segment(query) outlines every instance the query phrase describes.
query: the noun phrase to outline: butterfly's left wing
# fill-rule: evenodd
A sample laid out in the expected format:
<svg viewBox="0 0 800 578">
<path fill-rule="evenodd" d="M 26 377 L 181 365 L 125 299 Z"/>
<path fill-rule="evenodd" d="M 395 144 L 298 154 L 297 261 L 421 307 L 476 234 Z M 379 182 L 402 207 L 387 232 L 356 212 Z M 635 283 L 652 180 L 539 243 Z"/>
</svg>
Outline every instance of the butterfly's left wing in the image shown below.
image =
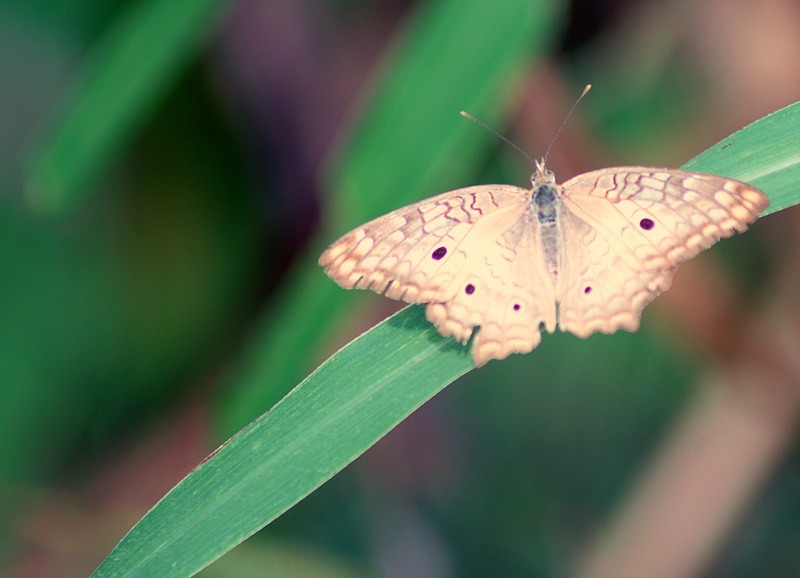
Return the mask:
<svg viewBox="0 0 800 578">
<path fill-rule="evenodd" d="M 636 330 L 643 307 L 669 286 L 677 265 L 709 247 L 721 238 L 746 230 L 769 203 L 763 192 L 745 183 L 728 178 L 669 169 L 641 167 L 620 167 L 599 170 L 580 175 L 564 183 L 562 197 L 564 208 L 562 216 L 564 270 L 561 275 L 558 291 L 560 327 L 583 337 L 597 331 L 609 333 L 619 329 Z"/>
<path fill-rule="evenodd" d="M 328 275 L 342 287 L 371 289 L 394 299 L 427 304 L 426 316 L 442 334 L 466 343 L 476 326 L 481 326 L 472 346 L 473 358 L 478 366 L 493 358 L 501 359 L 515 352 L 527 352 L 539 345 L 541 326 L 552 333 L 556 325 L 555 292 L 547 272 L 536 225 L 531 219 L 529 207 L 530 191 L 508 185 L 485 185 L 452 191 L 394 211 L 357 228 L 332 244 L 318 260 Z"/>
</svg>

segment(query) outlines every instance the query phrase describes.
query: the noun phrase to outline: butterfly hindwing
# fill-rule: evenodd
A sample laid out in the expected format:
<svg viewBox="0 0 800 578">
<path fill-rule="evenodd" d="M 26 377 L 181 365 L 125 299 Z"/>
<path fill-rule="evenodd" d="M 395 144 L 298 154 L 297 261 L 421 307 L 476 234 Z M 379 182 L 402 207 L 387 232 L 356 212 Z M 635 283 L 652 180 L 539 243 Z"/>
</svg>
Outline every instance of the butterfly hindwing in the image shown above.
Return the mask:
<svg viewBox="0 0 800 578">
<path fill-rule="evenodd" d="M 556 321 L 555 290 L 546 270 L 538 232 L 531 222 L 527 206 L 520 206 L 506 222 L 498 223 L 491 232 L 486 227 L 478 231 L 483 237 L 470 235 L 463 248 L 470 256 L 470 263 L 453 282 L 452 291 L 453 297 L 445 301 L 430 303 L 427 307 L 427 318 L 435 324 L 443 335 L 452 335 L 464 342 L 471 334 L 474 326 L 481 326 L 472 343 L 472 354 L 476 365 L 481 366 L 491 359 L 502 359 L 513 353 L 529 352 L 541 342 L 541 325 L 550 332 L 555 331 Z"/>
<path fill-rule="evenodd" d="M 634 331 L 638 328 L 642 309 L 659 294 L 669 288 L 675 268 L 647 269 L 640 266 L 627 248 L 620 249 L 617 239 L 573 214 L 569 209 L 562 209 L 561 222 L 563 237 L 563 266 L 560 271 L 558 287 L 559 311 L 559 328 L 584 338 L 595 332 L 612 333 L 619 329 Z"/>
</svg>

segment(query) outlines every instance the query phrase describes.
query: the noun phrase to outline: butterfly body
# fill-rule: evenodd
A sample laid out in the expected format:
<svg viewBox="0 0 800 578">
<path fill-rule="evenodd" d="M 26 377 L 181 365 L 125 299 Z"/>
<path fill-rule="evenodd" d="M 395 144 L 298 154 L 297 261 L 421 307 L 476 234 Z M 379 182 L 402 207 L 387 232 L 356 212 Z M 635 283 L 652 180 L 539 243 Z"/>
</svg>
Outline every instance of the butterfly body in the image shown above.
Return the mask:
<svg viewBox="0 0 800 578">
<path fill-rule="evenodd" d="M 541 245 L 545 256 L 546 268 L 554 283 L 557 283 L 559 264 L 559 259 L 563 242 L 561 237 L 560 216 L 562 205 L 559 192 L 553 174 L 545 170 L 542 164 L 532 176 L 531 203 L 531 208 L 538 222 Z"/>
<path fill-rule="evenodd" d="M 744 230 L 767 205 L 767 198 L 757 189 L 733 179 L 669 169 L 642 167 L 623 167 L 587 172 L 559 185 L 541 161 L 536 163 L 529 190 L 507 185 L 482 185 L 456 190 L 404 207 L 359 227 L 332 244 L 319 259 L 327 274 L 343 288 L 367 288 L 394 299 L 426 304 L 426 315 L 442 334 L 466 342 L 478 326 L 471 348 L 476 365 L 517 352 L 528 352 L 540 344 L 542 329 L 552 333 L 558 327 L 584 338 L 595 332 L 611 333 L 619 329 L 637 330 L 642 308 L 670 285 L 677 263 L 690 258 L 722 238 Z"/>
</svg>

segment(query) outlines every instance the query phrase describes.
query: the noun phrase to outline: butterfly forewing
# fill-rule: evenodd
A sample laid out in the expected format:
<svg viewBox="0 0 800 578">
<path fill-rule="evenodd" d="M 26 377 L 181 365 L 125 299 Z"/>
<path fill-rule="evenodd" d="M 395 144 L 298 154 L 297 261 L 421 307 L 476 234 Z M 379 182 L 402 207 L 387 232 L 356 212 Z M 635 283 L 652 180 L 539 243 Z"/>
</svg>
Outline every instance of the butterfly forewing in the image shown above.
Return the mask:
<svg viewBox="0 0 800 578">
<path fill-rule="evenodd" d="M 435 278 L 439 262 L 429 263 L 428 258 L 439 261 L 446 255 L 447 249 L 443 239 L 447 238 L 451 246 L 459 243 L 478 219 L 480 213 L 455 211 L 454 206 L 460 202 L 457 190 L 397 210 L 357 228 L 334 243 L 320 258 L 320 263 L 330 277 L 345 288 L 369 288 L 378 292 L 384 292 L 392 298 L 414 301 L 422 291 L 431 291 L 437 287 L 438 282 Z M 436 252 L 439 247 L 445 248 Z"/>
<path fill-rule="evenodd" d="M 452 298 L 456 291 L 454 283 L 469 273 L 465 269 L 476 257 L 464 247 L 482 247 L 499 222 L 501 228 L 509 221 L 507 213 L 517 211 L 527 197 L 527 191 L 517 187 L 496 185 L 464 188 L 447 193 L 404 207 L 372 221 L 352 231 L 335 242 L 321 256 L 319 262 L 331 278 L 344 288 L 368 288 L 392 298 L 412 303 L 424 303 Z"/>
<path fill-rule="evenodd" d="M 646 269 L 666 269 L 694 256 L 720 239 L 745 230 L 767 205 L 767 199 L 760 191 L 742 182 L 717 176 L 693 173 L 678 170 L 641 167 L 618 167 L 581 174 L 563 184 L 563 202 L 570 211 L 586 222 L 601 235 L 606 235 L 612 247 L 634 266 Z"/>
</svg>

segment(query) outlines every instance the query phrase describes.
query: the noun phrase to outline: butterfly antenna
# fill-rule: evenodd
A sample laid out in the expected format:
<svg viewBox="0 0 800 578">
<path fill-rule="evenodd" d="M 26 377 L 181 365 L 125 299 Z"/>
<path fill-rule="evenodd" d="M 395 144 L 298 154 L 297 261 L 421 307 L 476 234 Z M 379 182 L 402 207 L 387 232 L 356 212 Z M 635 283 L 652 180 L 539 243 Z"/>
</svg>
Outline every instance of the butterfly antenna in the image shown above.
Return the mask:
<svg viewBox="0 0 800 578">
<path fill-rule="evenodd" d="M 533 167 L 535 165 L 535 160 L 526 151 L 516 144 L 485 123 L 477 119 L 468 113 L 462 110 L 460 112 L 461 116 L 476 123 L 513 148 L 529 161 Z"/>
<path fill-rule="evenodd" d="M 550 152 L 554 143 L 564 128 L 577 106 L 584 96 L 589 92 L 592 87 L 592 84 L 587 84 L 584 88 L 582 92 L 575 101 L 559 127 L 546 150 L 544 157 L 542 159 L 542 165 L 545 165 Z"/>
</svg>

